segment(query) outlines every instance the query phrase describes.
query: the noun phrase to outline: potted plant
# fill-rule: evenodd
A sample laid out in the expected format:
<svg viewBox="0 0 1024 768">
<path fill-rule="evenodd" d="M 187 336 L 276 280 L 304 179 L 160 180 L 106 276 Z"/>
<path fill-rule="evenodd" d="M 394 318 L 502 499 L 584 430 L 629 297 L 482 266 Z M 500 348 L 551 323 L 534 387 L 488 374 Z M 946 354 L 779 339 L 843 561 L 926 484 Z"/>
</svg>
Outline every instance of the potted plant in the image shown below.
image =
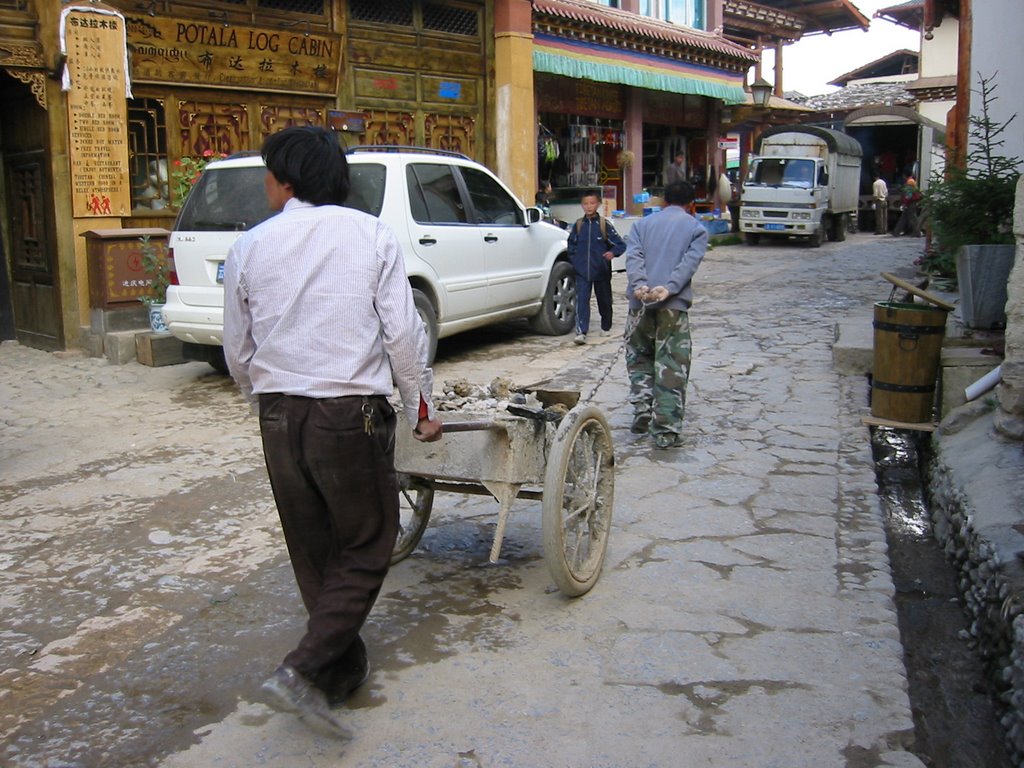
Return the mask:
<svg viewBox="0 0 1024 768">
<path fill-rule="evenodd" d="M 151 241 L 149 234 L 139 237 L 141 244 L 140 250 L 142 269 L 152 276 L 149 287 L 150 294 L 140 297 L 140 301 L 147 306 L 149 313 L 150 326 L 155 333 L 168 333 L 168 328 L 164 322 L 162 313 L 166 300 L 166 294 L 170 281 L 170 265 L 165 250 Z"/>
<path fill-rule="evenodd" d="M 206 148 L 199 157 L 186 156 L 174 161 L 174 170 L 170 173 L 173 188 L 175 204 L 180 207 L 208 164 L 213 161 L 225 158 L 224 154 Z"/>
<path fill-rule="evenodd" d="M 990 114 L 991 106 L 996 99 L 993 79 L 980 76 L 981 112 L 970 118 L 969 147 L 964 168 L 948 168 L 944 178 L 934 178 L 924 197 L 924 205 L 933 237 L 932 246 L 920 262 L 926 271 L 945 276 L 956 275 L 959 286 L 962 320 L 968 328 L 986 329 L 1005 324 L 1006 285 L 1014 259 L 1015 249 L 1012 228 L 1016 184 L 1021 160 L 1002 156 L 998 149 L 1005 143 L 1001 137 L 1016 115 L 1001 123 L 994 120 Z"/>
</svg>

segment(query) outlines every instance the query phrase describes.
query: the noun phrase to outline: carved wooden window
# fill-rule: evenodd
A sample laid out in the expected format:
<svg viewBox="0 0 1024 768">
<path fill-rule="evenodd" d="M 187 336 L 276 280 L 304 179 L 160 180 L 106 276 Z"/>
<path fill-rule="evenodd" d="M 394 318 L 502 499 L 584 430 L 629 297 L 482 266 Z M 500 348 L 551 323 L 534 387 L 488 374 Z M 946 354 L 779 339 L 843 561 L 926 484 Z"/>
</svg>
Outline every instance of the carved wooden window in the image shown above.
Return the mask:
<svg viewBox="0 0 1024 768">
<path fill-rule="evenodd" d="M 426 114 L 424 118 L 424 143 L 426 147 L 458 152 L 473 158 L 475 149 L 475 119 L 469 116 L 461 115 Z"/>
<path fill-rule="evenodd" d="M 474 9 L 434 3 L 423 3 L 422 10 L 423 29 L 451 34 L 463 35 L 477 37 L 479 33 L 478 12 Z"/>
<path fill-rule="evenodd" d="M 415 124 L 414 117 L 411 113 L 382 110 L 367 110 L 367 114 L 363 143 L 368 144 L 410 146 L 415 145 Z"/>
<path fill-rule="evenodd" d="M 353 20 L 378 24 L 386 24 L 404 26 L 413 26 L 413 0 L 397 0 L 393 2 L 380 2 L 380 0 L 350 0 L 349 7 L 350 16 Z"/>
<path fill-rule="evenodd" d="M 247 106 L 235 103 L 220 103 L 189 101 L 180 101 L 178 106 L 181 141 L 180 156 L 201 157 L 210 152 L 228 155 L 250 147 Z"/>
<path fill-rule="evenodd" d="M 170 206 L 169 179 L 169 163 L 165 106 L 162 99 L 140 98 L 128 100 L 129 170 L 131 185 L 132 211 L 147 210 L 164 210 Z"/>
<path fill-rule="evenodd" d="M 261 141 L 272 134 L 291 126 L 313 125 L 318 126 L 324 126 L 324 110 L 316 107 L 280 105 L 261 105 L 260 110 L 260 125 Z"/>
</svg>

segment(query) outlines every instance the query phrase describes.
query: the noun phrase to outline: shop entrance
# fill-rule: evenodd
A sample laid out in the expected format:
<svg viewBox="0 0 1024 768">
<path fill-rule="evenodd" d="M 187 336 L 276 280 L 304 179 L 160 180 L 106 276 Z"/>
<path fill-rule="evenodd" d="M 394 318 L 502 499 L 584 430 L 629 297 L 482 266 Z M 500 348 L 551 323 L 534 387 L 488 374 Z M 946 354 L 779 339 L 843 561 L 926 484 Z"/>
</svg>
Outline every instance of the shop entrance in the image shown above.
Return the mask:
<svg viewBox="0 0 1024 768">
<path fill-rule="evenodd" d="M 707 177 L 710 172 L 708 168 L 707 143 L 704 137 L 672 127 L 644 123 L 643 128 L 643 172 L 642 179 L 643 187 L 653 195 L 662 196 L 666 182 L 666 170 L 678 153 L 684 156 L 685 177 L 694 187 L 695 199 L 701 200 L 707 196 Z"/>
<path fill-rule="evenodd" d="M 0 290 L 0 312 L 6 316 L 9 307 L 13 317 L 14 335 L 24 345 L 47 350 L 60 350 L 64 344 L 55 238 L 52 188 L 48 166 L 46 113 L 27 88 L 5 75 L 0 75 L 0 96 L 5 107 L 0 116 L 0 136 L 5 172 L 5 215 L 9 247 L 10 281 L 8 297 Z M 0 289 L 8 287 L 5 279 Z"/>
<path fill-rule="evenodd" d="M 594 118 L 553 113 L 541 113 L 538 131 L 538 177 L 542 188 L 546 182 L 551 184 L 550 207 L 551 215 L 563 221 L 573 221 L 582 214 L 579 202 L 583 192 L 596 191 L 602 199 L 602 215 L 611 216 L 613 212 L 624 209 L 622 165 L 624 160 L 625 136 L 623 122 L 619 120 Z"/>
</svg>

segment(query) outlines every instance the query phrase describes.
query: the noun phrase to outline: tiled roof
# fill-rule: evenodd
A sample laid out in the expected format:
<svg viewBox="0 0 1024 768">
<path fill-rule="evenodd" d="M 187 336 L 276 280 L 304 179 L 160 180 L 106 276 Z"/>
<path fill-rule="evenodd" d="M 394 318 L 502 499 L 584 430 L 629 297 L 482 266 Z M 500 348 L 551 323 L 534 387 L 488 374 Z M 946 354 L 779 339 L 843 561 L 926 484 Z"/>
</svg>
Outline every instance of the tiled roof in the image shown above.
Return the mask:
<svg viewBox="0 0 1024 768">
<path fill-rule="evenodd" d="M 914 106 L 916 98 L 906 89 L 907 83 L 865 83 L 848 86 L 832 93 L 809 97 L 802 103 L 816 111 L 847 111 L 869 106 Z"/>
<path fill-rule="evenodd" d="M 534 12 L 590 24 L 595 26 L 645 38 L 714 52 L 754 63 L 758 57 L 754 52 L 730 42 L 719 35 L 641 16 L 637 14 L 604 6 L 585 0 L 533 0 Z"/>
</svg>

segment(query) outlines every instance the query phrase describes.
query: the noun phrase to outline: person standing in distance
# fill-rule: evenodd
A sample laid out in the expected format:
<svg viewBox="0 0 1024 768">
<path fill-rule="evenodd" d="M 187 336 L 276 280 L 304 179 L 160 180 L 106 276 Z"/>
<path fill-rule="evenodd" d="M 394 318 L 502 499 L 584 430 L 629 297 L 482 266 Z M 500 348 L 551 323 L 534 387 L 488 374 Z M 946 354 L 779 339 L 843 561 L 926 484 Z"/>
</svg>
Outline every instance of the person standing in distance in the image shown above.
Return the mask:
<svg viewBox="0 0 1024 768">
<path fill-rule="evenodd" d="M 886 183 L 879 173 L 876 172 L 872 187 L 872 196 L 875 209 L 875 235 L 883 235 L 887 233 L 888 225 L 888 188 Z"/>
<path fill-rule="evenodd" d="M 685 181 L 685 155 L 681 152 L 675 154 L 673 161 L 666 166 L 665 175 L 665 186 L 678 182 Z"/>
<path fill-rule="evenodd" d="M 581 198 L 581 204 L 584 214 L 571 229 L 567 242 L 567 252 L 575 271 L 576 301 L 576 335 L 573 343 L 580 345 L 585 344 L 590 322 L 590 301 L 592 289 L 597 301 L 602 335 L 607 337 L 610 333 L 613 312 L 611 280 L 612 276 L 611 260 L 625 251 L 625 244 L 610 222 L 599 214 L 600 199 L 597 191 L 586 191 Z"/>
<path fill-rule="evenodd" d="M 629 397 L 634 413 L 631 431 L 637 434 L 651 433 L 657 449 L 681 446 L 682 423 L 692 352 L 688 312 L 693 300 L 692 280 L 704 256 L 708 242 L 707 230 L 688 211 L 694 198 L 693 189 L 686 181 L 669 184 L 665 191 L 666 208 L 635 223 L 627 236 L 626 263 L 629 310 L 626 322 L 625 358 L 629 380 Z"/>
<path fill-rule="evenodd" d="M 225 266 L 224 353 L 230 371 L 244 396 L 257 407 L 266 465 L 299 592 L 309 616 L 305 634 L 261 689 L 270 704 L 332 735 L 347 735 L 333 709 L 370 674 L 366 651 L 360 632 L 386 576 L 399 525 L 399 492 L 394 466 L 396 415 L 388 400 L 397 384 L 407 421 L 420 441 L 438 440 L 442 429 L 431 404 L 432 372 L 427 365 L 427 340 L 414 304 L 398 242 L 389 227 L 370 215 L 342 206 L 350 189 L 347 159 L 333 135 L 320 127 L 305 126 L 286 129 L 267 138 L 261 152 L 267 167 L 264 186 L 270 207 L 281 212 L 242 235 L 229 250 Z"/>
</svg>

